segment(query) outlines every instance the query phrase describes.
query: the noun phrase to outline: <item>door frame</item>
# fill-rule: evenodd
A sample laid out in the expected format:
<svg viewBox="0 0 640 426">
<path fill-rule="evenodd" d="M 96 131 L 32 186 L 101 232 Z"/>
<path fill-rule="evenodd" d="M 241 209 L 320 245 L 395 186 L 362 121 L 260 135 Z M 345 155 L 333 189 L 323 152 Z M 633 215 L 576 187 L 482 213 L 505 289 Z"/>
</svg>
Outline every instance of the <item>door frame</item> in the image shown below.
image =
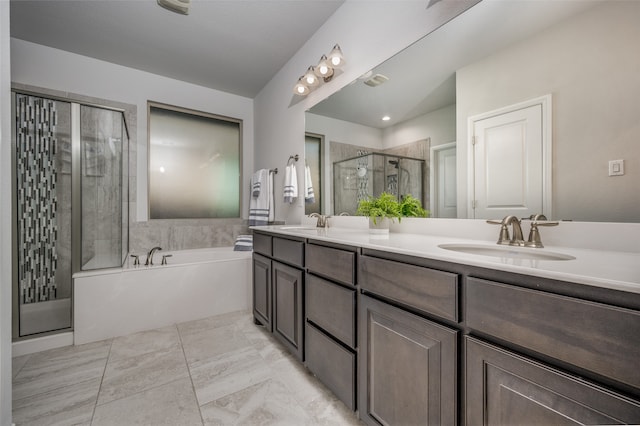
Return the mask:
<svg viewBox="0 0 640 426">
<path fill-rule="evenodd" d="M 438 206 L 435 200 L 434 194 L 437 194 L 438 198 L 442 196 L 438 191 L 438 174 L 437 159 L 437 155 L 440 151 L 456 147 L 457 141 L 447 143 L 433 146 L 430 147 L 430 158 L 429 195 L 430 207 L 431 213 L 430 217 L 439 217 L 439 213 Z M 457 182 L 455 187 L 458 187 Z"/>
<path fill-rule="evenodd" d="M 475 198 L 475 167 L 474 146 L 473 142 L 475 122 L 523 109 L 537 105 L 541 105 L 542 115 L 542 158 L 543 188 L 542 186 L 543 209 L 542 214 L 552 219 L 552 171 L 553 167 L 552 150 L 552 94 L 547 94 L 542 96 L 468 117 L 467 122 L 467 195 L 466 199 L 467 213 L 467 218 L 474 218 L 474 211 L 472 203 Z"/>
</svg>

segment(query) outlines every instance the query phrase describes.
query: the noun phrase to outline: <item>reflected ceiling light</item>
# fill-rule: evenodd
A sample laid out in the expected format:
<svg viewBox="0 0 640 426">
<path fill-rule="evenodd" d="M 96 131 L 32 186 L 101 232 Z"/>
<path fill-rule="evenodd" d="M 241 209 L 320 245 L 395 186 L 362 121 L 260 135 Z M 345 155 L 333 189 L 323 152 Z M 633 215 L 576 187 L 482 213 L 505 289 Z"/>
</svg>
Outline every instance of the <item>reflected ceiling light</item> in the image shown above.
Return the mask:
<svg viewBox="0 0 640 426">
<path fill-rule="evenodd" d="M 382 121 L 389 121 L 391 119 L 390 116 L 386 115 L 382 117 Z"/>
<path fill-rule="evenodd" d="M 329 54 L 330 55 L 322 55 L 319 62 L 316 66 L 309 66 L 305 74 L 299 78 L 294 87 L 293 91 L 296 95 L 305 96 L 311 92 L 315 88 L 324 82 L 325 83 L 330 82 L 335 73 L 335 70 L 341 68 L 345 62 L 340 46 L 336 44 Z"/>
<path fill-rule="evenodd" d="M 188 15 L 190 6 L 190 0 L 157 0 L 158 5 L 166 9 L 179 14 Z"/>
<path fill-rule="evenodd" d="M 166 170 L 165 169 L 163 166 L 160 166 L 159 169 L 160 173 L 165 173 Z"/>
<path fill-rule="evenodd" d="M 375 74 L 369 78 L 364 81 L 364 85 L 365 84 L 371 87 L 376 87 L 388 81 L 390 79 L 386 76 L 381 74 Z"/>
</svg>

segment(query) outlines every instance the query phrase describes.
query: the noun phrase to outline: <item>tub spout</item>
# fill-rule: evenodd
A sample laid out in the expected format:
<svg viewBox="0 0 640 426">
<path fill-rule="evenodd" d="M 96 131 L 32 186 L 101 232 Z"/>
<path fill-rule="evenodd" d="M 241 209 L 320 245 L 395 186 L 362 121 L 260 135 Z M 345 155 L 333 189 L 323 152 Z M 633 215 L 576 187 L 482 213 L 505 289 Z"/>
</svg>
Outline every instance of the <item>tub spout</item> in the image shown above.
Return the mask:
<svg viewBox="0 0 640 426">
<path fill-rule="evenodd" d="M 160 247 L 153 247 L 148 253 L 147 258 L 145 264 L 145 266 L 152 266 L 153 264 L 153 256 L 156 251 L 160 251 L 163 249 Z"/>
</svg>

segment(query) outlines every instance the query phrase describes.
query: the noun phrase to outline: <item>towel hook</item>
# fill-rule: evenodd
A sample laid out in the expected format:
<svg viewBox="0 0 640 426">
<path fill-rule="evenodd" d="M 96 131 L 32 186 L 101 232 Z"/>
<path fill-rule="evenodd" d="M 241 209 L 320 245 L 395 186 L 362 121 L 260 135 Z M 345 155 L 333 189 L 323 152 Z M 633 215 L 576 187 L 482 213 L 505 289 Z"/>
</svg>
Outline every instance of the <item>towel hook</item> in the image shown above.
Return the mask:
<svg viewBox="0 0 640 426">
<path fill-rule="evenodd" d="M 292 159 L 296 162 L 299 160 L 299 155 L 297 154 L 293 155 L 290 155 L 290 156 L 287 162 L 287 165 L 289 165 Z"/>
</svg>

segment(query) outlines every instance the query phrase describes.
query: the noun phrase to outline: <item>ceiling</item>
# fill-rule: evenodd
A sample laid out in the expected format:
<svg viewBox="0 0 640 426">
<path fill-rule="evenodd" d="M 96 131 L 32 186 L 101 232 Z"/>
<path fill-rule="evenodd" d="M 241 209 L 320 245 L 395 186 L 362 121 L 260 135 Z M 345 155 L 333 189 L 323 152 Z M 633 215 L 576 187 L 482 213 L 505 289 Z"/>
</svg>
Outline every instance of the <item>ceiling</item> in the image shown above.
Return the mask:
<svg viewBox="0 0 640 426">
<path fill-rule="evenodd" d="M 160 7 L 155 0 L 11 0 L 11 36 L 20 39 L 211 88 L 247 97 L 254 98 L 267 83 L 342 4 L 345 0 L 192 0 L 190 14 L 186 16 L 174 13 Z"/>
<path fill-rule="evenodd" d="M 456 71 L 476 61 L 522 40 L 548 27 L 598 4 L 600 0 L 578 1 L 536 0 L 486 0 L 477 4 L 458 17 L 372 70 L 373 75 L 379 73 L 388 77 L 388 81 L 377 87 L 370 87 L 364 84 L 364 76 L 310 109 L 312 113 L 375 128 L 383 129 L 456 103 Z M 388 122 L 380 119 L 385 115 L 392 117 Z"/>
</svg>

